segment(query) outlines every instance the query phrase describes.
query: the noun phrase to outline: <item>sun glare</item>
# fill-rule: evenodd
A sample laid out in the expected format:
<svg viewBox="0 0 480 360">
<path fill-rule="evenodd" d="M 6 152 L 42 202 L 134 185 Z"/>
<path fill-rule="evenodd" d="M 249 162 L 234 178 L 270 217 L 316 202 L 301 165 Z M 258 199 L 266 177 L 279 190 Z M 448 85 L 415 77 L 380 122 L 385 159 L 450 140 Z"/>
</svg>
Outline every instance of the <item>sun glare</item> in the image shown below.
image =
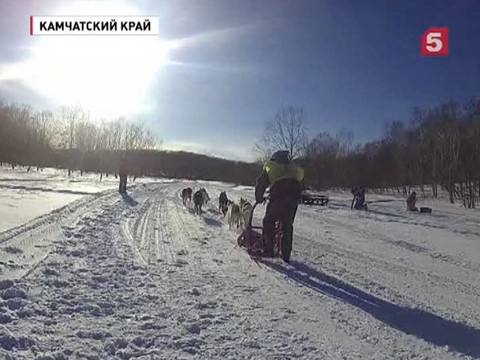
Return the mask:
<svg viewBox="0 0 480 360">
<path fill-rule="evenodd" d="M 125 37 L 99 37 L 63 37 L 61 38 L 48 38 L 41 44 L 33 49 L 32 58 L 27 62 L 26 66 L 29 70 L 30 75 L 27 79 L 27 84 L 59 104 L 66 104 L 79 105 L 99 117 L 115 117 L 132 113 L 140 110 L 148 93 L 149 86 L 154 75 L 167 61 L 167 50 L 163 43 L 157 38 Z"/>
<path fill-rule="evenodd" d="M 125 36 L 58 36 L 56 37 L 39 37 L 37 43 L 31 49 L 30 58 L 23 63 L 14 65 L 6 76 L 12 78 L 21 77 L 26 84 L 59 105 L 79 105 L 95 117 L 110 118 L 125 116 L 145 110 L 150 86 L 155 75 L 168 61 L 168 44 L 157 37 Z M 107 1 L 102 7 L 91 7 L 91 3 L 85 2 L 80 6 L 57 9 L 60 14 L 85 15 L 123 14 L 138 15 L 136 10 L 124 4 L 122 8 L 118 3 L 111 7 Z"/>
</svg>

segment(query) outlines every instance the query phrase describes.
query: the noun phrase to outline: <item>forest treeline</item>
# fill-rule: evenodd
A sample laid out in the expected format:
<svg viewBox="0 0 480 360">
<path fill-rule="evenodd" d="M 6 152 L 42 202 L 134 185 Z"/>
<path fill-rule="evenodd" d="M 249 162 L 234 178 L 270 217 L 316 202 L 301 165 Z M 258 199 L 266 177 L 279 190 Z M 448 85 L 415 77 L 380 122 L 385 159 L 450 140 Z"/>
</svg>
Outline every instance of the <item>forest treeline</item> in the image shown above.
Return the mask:
<svg viewBox="0 0 480 360">
<path fill-rule="evenodd" d="M 65 107 L 57 114 L 47 111 L 35 111 L 29 106 L 0 102 L 0 163 L 8 163 L 13 167 L 17 166 L 36 167 L 40 168 L 49 167 L 68 169 L 69 174 L 73 171 L 92 171 L 107 175 L 117 172 L 121 155 L 126 153 L 130 174 L 140 176 L 157 176 L 177 178 L 216 180 L 248 185 L 253 185 L 256 177 L 261 169 L 259 165 L 222 159 L 186 152 L 163 151 L 159 149 L 160 141 L 140 122 L 122 119 L 100 123 L 91 120 L 87 113 L 76 107 Z"/>
<path fill-rule="evenodd" d="M 427 109 L 415 108 L 410 121 L 399 121 L 389 124 L 382 139 L 361 145 L 354 146 L 352 133 L 344 130 L 333 136 L 327 133 L 321 133 L 306 144 L 303 158 L 311 184 L 316 188 L 347 187 L 362 185 L 372 188 L 394 189 L 407 194 L 412 186 L 419 187 L 423 193 L 430 192 L 434 197 L 438 196 L 439 188 L 446 190 L 452 203 L 457 199 L 461 200 L 466 207 L 473 208 L 480 194 L 480 99 L 473 99 L 464 104 L 451 102 Z"/>
<path fill-rule="evenodd" d="M 393 122 L 387 126 L 383 137 L 378 140 L 356 145 L 352 133 L 345 129 L 334 135 L 324 132 L 309 140 L 303 122 L 304 110 L 290 107 L 279 111 L 274 119 L 268 122 L 263 140 L 266 157 L 273 149 L 288 148 L 305 169 L 307 186 L 318 189 L 337 188 L 350 188 L 361 184 L 369 188 L 394 189 L 407 194 L 411 187 L 419 187 L 422 192 L 438 196 L 439 189 L 447 190 L 451 202 L 459 198 L 466 207 L 474 207 L 480 194 L 480 99 L 473 99 L 464 104 L 451 102 L 427 109 L 415 109 L 410 120 Z M 160 151 L 158 140 L 145 126 L 138 122 L 121 120 L 100 123 L 92 121 L 80 108 L 66 107 L 58 114 L 34 111 L 28 106 L 0 102 L 0 162 L 31 167 L 53 167 L 83 171 L 93 171 L 107 174 L 116 172 L 121 154 L 127 151 L 132 174 L 141 175 L 226 181 L 241 184 L 252 185 L 262 166 L 258 163 L 238 162 L 185 152 Z"/>
</svg>

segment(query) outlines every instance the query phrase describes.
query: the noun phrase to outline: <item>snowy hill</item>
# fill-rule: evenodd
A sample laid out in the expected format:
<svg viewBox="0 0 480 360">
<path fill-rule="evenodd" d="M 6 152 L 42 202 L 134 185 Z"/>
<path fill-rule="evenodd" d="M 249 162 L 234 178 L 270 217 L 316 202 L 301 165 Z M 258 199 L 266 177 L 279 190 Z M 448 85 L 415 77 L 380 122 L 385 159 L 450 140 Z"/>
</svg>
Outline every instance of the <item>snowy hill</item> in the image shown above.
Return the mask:
<svg viewBox="0 0 480 360">
<path fill-rule="evenodd" d="M 237 231 L 229 230 L 225 220 L 217 210 L 217 197 L 223 189 L 236 202 L 242 196 L 253 200 L 252 188 L 216 182 L 139 179 L 124 198 L 116 192 L 117 182 L 113 177 L 99 183 L 97 175 L 68 180 L 62 171 L 54 170 L 28 174 L 2 168 L 0 175 L 0 282 L 1 309 L 0 353 L 15 359 L 332 359 L 480 359 L 480 236 L 478 211 L 430 200 L 425 205 L 435 208 L 432 214 L 405 213 L 405 200 L 394 196 L 369 194 L 369 212 L 350 210 L 350 193 L 330 193 L 331 202 L 327 208 L 300 205 L 294 228 L 294 247 L 291 267 L 276 260 L 255 262 L 236 246 Z M 202 217 L 194 215 L 190 206 L 183 206 L 179 194 L 185 186 L 205 186 L 212 199 Z M 261 205 L 254 221 L 260 224 L 264 209 Z"/>
</svg>

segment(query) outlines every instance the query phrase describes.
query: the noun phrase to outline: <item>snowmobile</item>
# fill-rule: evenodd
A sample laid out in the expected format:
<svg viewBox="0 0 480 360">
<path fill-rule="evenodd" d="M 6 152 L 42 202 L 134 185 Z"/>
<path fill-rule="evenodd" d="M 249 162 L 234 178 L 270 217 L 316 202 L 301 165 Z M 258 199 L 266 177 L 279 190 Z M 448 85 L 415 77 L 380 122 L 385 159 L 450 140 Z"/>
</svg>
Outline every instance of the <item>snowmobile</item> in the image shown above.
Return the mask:
<svg viewBox="0 0 480 360">
<path fill-rule="evenodd" d="M 241 247 L 245 247 L 247 252 L 251 256 L 260 256 L 264 253 L 265 246 L 262 234 L 263 227 L 257 226 L 252 225 L 253 215 L 256 208 L 259 203 L 255 203 L 252 209 L 251 214 L 249 220 L 244 229 L 242 233 L 238 236 L 237 240 L 237 244 Z M 274 257 L 280 257 L 282 253 L 283 228 L 281 222 L 278 220 L 275 224 L 274 239 Z"/>
</svg>

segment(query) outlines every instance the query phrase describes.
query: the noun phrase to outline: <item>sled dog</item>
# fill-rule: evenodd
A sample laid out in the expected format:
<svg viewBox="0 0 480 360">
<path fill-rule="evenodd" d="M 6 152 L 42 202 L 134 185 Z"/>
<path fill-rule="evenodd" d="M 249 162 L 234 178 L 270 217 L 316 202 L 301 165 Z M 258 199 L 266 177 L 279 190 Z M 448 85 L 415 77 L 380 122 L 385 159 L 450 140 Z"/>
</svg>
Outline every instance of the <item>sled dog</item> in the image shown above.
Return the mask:
<svg viewBox="0 0 480 360">
<path fill-rule="evenodd" d="M 246 227 L 249 222 L 251 215 L 252 217 L 253 208 L 252 204 L 245 199 L 241 198 L 240 201 L 241 222 L 241 224 L 242 228 L 246 228 Z"/>
<path fill-rule="evenodd" d="M 228 199 L 225 191 L 224 191 L 220 193 L 219 200 L 219 212 L 222 212 L 223 216 L 225 216 L 228 210 Z"/>
<path fill-rule="evenodd" d="M 191 202 L 192 194 L 192 188 L 188 187 L 189 188 L 184 188 L 181 193 L 183 203 L 185 206 L 188 200 L 189 204 Z"/>
<path fill-rule="evenodd" d="M 193 196 L 194 208 L 194 213 L 200 215 L 202 212 L 202 207 L 204 203 L 203 196 L 203 192 L 200 190 L 199 190 L 195 192 Z"/>
<path fill-rule="evenodd" d="M 240 209 L 239 205 L 235 204 L 234 202 L 230 202 L 228 206 L 227 217 L 230 230 L 234 224 L 238 229 L 240 227 L 241 217 Z"/>
</svg>

